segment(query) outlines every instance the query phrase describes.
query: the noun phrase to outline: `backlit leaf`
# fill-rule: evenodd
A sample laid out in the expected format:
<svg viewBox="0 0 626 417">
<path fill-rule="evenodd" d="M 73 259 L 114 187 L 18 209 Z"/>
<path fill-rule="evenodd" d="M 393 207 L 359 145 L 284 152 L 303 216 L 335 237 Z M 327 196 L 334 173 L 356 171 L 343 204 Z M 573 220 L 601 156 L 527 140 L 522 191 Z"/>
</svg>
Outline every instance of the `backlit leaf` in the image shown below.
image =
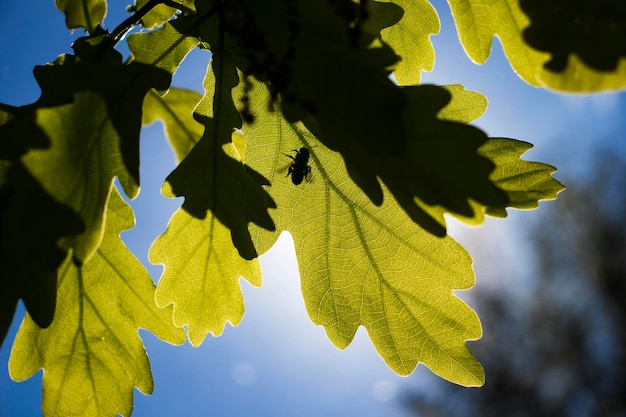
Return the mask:
<svg viewBox="0 0 626 417">
<path fill-rule="evenodd" d="M 166 23 L 162 28 L 146 33 L 133 34 L 128 37 L 128 45 L 137 62 L 157 67 L 165 70 L 171 74 L 175 73 L 179 65 L 191 50 L 198 46 L 199 42 L 197 37 L 191 36 L 195 31 L 194 26 L 197 22 L 192 18 L 180 17 L 174 21 Z"/>
<path fill-rule="evenodd" d="M 200 345 L 208 332 L 216 336 L 221 335 L 227 322 L 235 326 L 239 324 L 244 315 L 244 302 L 239 283 L 240 277 L 244 277 L 254 286 L 261 286 L 261 271 L 258 259 L 247 260 L 241 257 L 232 241 L 230 231 L 209 211 L 204 219 L 195 218 L 183 209 L 178 209 L 169 222 L 167 231 L 155 241 L 150 250 L 150 261 L 155 264 L 163 264 L 165 268 L 158 285 L 156 300 L 161 307 L 174 303 L 174 319 L 177 326 L 187 326 L 190 343 L 194 346 Z"/>
<path fill-rule="evenodd" d="M 141 22 L 144 27 L 149 29 L 159 25 L 163 24 L 172 18 L 176 12 L 177 9 L 167 6 L 163 4 L 159 4 L 151 9 L 141 20 Z M 144 7 L 150 0 L 135 0 L 135 10 L 138 10 Z"/>
<path fill-rule="evenodd" d="M 68 29 L 72 29 L 83 28 L 90 32 L 94 30 L 98 25 L 102 25 L 107 12 L 107 0 L 55 0 L 56 7 L 66 15 L 66 25 Z"/>
<path fill-rule="evenodd" d="M 96 64 L 73 61 L 72 56 L 67 56 L 62 64 L 51 65 L 36 68 L 35 75 L 42 88 L 42 96 L 34 107 L 36 122 L 50 143 L 48 148 L 34 149 L 21 158 L 24 165 L 54 199 L 68 206 L 81 215 L 86 228 L 84 233 L 65 241 L 66 247 L 72 247 L 74 257 L 85 262 L 94 252 L 102 236 L 103 214 L 113 179 L 118 177 L 128 197 L 135 198 L 139 188 L 139 134 L 141 126 L 143 96 L 152 88 L 165 89 L 169 86 L 169 74 L 162 70 L 137 63 L 127 65 L 107 63 Z"/>
<path fill-rule="evenodd" d="M 471 198 L 485 205 L 503 207 L 507 197 L 489 181 L 488 177 L 493 168 L 491 162 L 478 154 L 477 150 L 488 137 L 474 126 L 438 119 L 436 114 L 449 102 L 450 94 L 442 88 L 433 86 L 414 86 L 399 88 L 389 80 L 389 70 L 397 61 L 397 57 L 388 46 L 376 41 L 375 36 L 365 30 L 355 44 L 348 22 L 332 9 L 332 5 L 311 0 L 298 0 L 291 6 L 275 6 L 289 15 L 292 6 L 308 18 L 302 20 L 296 35 L 289 38 L 292 27 L 287 23 L 281 25 L 256 2 L 242 2 L 243 11 L 233 10 L 227 21 L 213 23 L 235 28 L 225 35 L 204 27 L 200 31 L 203 40 L 212 45 L 223 43 L 228 51 L 243 67 L 242 71 L 246 73 L 246 64 L 258 80 L 269 80 L 275 100 L 287 122 L 302 121 L 326 147 L 341 153 L 351 178 L 375 204 L 382 204 L 382 182 L 414 221 L 436 236 L 445 236 L 445 225 L 430 216 L 413 199 L 418 198 L 428 205 L 441 205 L 449 212 L 463 216 L 473 216 Z M 269 50 L 260 52 L 253 48 L 252 34 L 266 34 Z M 243 28 L 235 17 L 246 15 L 247 10 L 255 18 L 249 29 Z M 240 36 L 251 44 L 241 41 L 233 47 L 228 34 L 233 37 Z M 268 68 L 256 69 L 265 61 L 269 61 Z M 290 56 L 289 51 L 292 47 L 301 53 Z M 283 77 L 284 67 L 289 69 L 289 77 Z M 244 94 L 240 101 L 247 101 Z"/>
<path fill-rule="evenodd" d="M 421 71 L 432 71 L 435 61 L 435 53 L 430 36 L 439 32 L 440 26 L 437 12 L 427 0 L 385 0 L 397 5 L 404 9 L 404 14 L 398 24 L 388 27 L 382 31 L 382 39 L 390 45 L 397 54 L 401 57 L 401 61 L 395 66 L 394 73 L 396 81 L 401 85 L 414 85 L 419 83 Z"/>
<path fill-rule="evenodd" d="M 537 209 L 539 200 L 551 200 L 556 199 L 557 194 L 564 189 L 563 185 L 551 176 L 557 169 L 547 164 L 522 160 L 521 156 L 532 148 L 531 144 L 517 140 L 502 138 L 490 138 L 488 142 L 478 151 L 496 164 L 496 168 L 490 177 L 497 186 L 505 191 L 510 200 L 509 207 L 520 209 Z M 491 216 L 506 217 L 506 209 L 488 208 L 485 212 Z"/>
<path fill-rule="evenodd" d="M 492 182 L 506 194 L 509 200 L 506 207 L 519 209 L 532 209 L 538 207 L 539 200 L 550 200 L 555 199 L 557 194 L 564 189 L 563 185 L 551 176 L 557 169 L 547 164 L 522 160 L 521 156 L 533 146 L 531 144 L 513 139 L 490 138 L 478 149 L 478 153 L 494 163 L 495 168 L 489 177 Z M 482 116 L 487 107 L 487 100 L 481 93 L 465 90 L 461 85 L 452 85 L 444 87 L 452 93 L 452 100 L 438 114 L 440 118 L 468 123 Z M 505 207 L 488 207 L 480 204 L 475 201 L 471 201 L 474 215 L 470 217 L 456 216 L 459 220 L 472 225 L 478 225 L 484 222 L 484 215 L 489 215 L 497 217 L 507 217 L 507 212 Z M 422 205 L 423 209 L 443 224 L 446 211 L 444 207 Z"/>
<path fill-rule="evenodd" d="M 29 170 L 56 199 L 81 214 L 86 223 L 87 228 L 86 232 L 66 242 L 67 247 L 75 248 L 74 257 L 85 262 L 96 250 L 102 238 L 104 223 L 103 214 L 115 176 L 119 178 L 127 193 L 133 198 L 138 192 L 138 184 L 126 168 L 120 150 L 119 137 L 110 119 L 105 102 L 99 95 L 89 92 L 76 93 L 74 103 L 52 108 L 41 108 L 37 114 L 37 122 L 48 135 L 52 142 L 50 149 L 32 151 L 23 158 L 23 162 Z"/>
<path fill-rule="evenodd" d="M 158 309 L 154 301 L 154 285 L 148 273 L 120 240 L 119 233 L 133 226 L 134 222 L 132 211 L 115 190 L 111 195 L 108 206 L 106 230 L 102 243 L 94 256 L 82 266 L 75 265 L 69 256 L 59 270 L 56 318 L 50 327 L 42 330 L 27 316 L 21 326 L 13 346 L 9 363 L 10 376 L 19 381 L 32 377 L 39 369 L 44 369 L 42 406 L 44 417 L 79 416 L 130 416 L 134 386 L 146 394 L 153 392 L 153 383 L 149 361 L 138 333 L 138 328 L 144 328 L 165 341 L 178 344 L 184 342 L 184 330 L 173 327 L 170 309 Z"/>
<path fill-rule="evenodd" d="M 165 268 L 157 288 L 157 301 L 161 306 L 174 303 L 174 318 L 177 325 L 187 325 L 189 341 L 196 346 L 202 343 L 207 333 L 221 335 L 227 321 L 236 326 L 241 321 L 244 311 L 243 299 L 239 285 L 239 278 L 243 276 L 255 286 L 261 285 L 261 274 L 256 252 L 247 228 L 249 222 L 254 222 L 274 230 L 274 225 L 267 212 L 267 206 L 274 207 L 273 203 L 240 160 L 232 141 L 233 131 L 241 126 L 241 121 L 231 96 L 231 90 L 238 82 L 236 70 L 225 54 L 215 54 L 205 81 L 205 96 L 196 109 L 196 117 L 205 127 L 203 136 L 168 178 L 163 192 L 170 197 L 185 196 L 185 203 L 173 216 L 165 233 L 155 241 L 150 253 L 151 262 L 164 264 Z M 183 158 L 181 148 L 176 149 Z"/>
<path fill-rule="evenodd" d="M 599 91 L 626 87 L 626 59 L 621 58 L 615 72 L 603 72 L 589 68 L 575 55 L 568 55 L 566 68 L 561 72 L 554 72 L 544 67 L 551 58 L 550 54 L 531 48 L 524 39 L 523 32 L 530 24 L 529 17 L 520 9 L 519 0 L 449 0 L 462 44 L 470 58 L 480 64 L 484 63 L 491 53 L 493 37 L 497 36 L 501 41 L 506 55 L 517 74 L 529 84 L 536 86 L 544 86 L 552 89 L 575 92 L 584 92 Z M 615 41 L 624 43 L 623 38 Z M 573 7 L 568 1 L 567 7 Z"/>
<path fill-rule="evenodd" d="M 464 342 L 481 337 L 480 323 L 474 312 L 453 294 L 453 290 L 470 288 L 474 282 L 470 256 L 451 237 L 437 238 L 414 223 L 383 187 L 384 197 L 381 205 L 377 206 L 351 181 L 340 154 L 330 150 L 319 142 L 300 124 L 290 124 L 277 113 L 266 112 L 269 94 L 255 84 L 254 111 L 263 115 L 262 121 L 243 127 L 247 142 L 246 161 L 270 180 L 269 192 L 279 207 L 271 212 L 278 229 L 273 232 L 250 226 L 258 251 L 264 252 L 273 244 L 282 230 L 288 230 L 292 234 L 296 247 L 306 308 L 314 323 L 324 326 L 331 341 L 339 348 L 345 348 L 352 340 L 359 326 L 364 326 L 377 350 L 392 370 L 403 375 L 409 374 L 420 361 L 443 378 L 468 386 L 481 385 L 484 377 L 482 368 L 466 347 Z M 310 150 L 311 180 L 296 186 L 285 174 L 291 160 L 283 155 L 304 146 Z M 276 138 L 269 143 L 267 137 Z"/>
<path fill-rule="evenodd" d="M 152 89 L 146 96 L 143 106 L 142 125 L 148 125 L 158 120 L 163 123 L 166 135 L 172 147 L 176 153 L 177 161 L 180 162 L 190 151 L 193 146 L 198 142 L 202 135 L 204 127 L 193 118 L 193 110 L 202 97 L 199 93 L 189 90 L 174 88 L 170 88 L 165 96 L 162 96 Z"/>
</svg>

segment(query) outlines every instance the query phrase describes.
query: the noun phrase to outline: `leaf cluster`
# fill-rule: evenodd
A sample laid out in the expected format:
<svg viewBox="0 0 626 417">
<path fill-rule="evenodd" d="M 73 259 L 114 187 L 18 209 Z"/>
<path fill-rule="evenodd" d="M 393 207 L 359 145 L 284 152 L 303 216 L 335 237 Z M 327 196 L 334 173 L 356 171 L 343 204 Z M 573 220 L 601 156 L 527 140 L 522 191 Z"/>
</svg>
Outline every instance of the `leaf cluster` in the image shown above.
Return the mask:
<svg viewBox="0 0 626 417">
<path fill-rule="evenodd" d="M 435 59 L 430 37 L 440 30 L 436 11 L 427 0 L 265 0 L 197 0 L 192 4 L 170 0 L 137 0 L 127 19 L 110 32 L 102 28 L 107 0 L 56 0 L 68 26 L 89 31 L 72 45 L 74 52 L 33 70 L 43 93 L 37 101 L 24 107 L 0 106 L 0 252 L 2 305 L 0 327 L 3 339 L 19 298 L 29 311 L 15 340 L 9 366 L 13 378 L 22 380 L 45 368 L 44 415 L 130 415 L 133 386 L 148 394 L 152 389 L 151 369 L 136 330 L 142 326 L 170 343 L 183 343 L 185 333 L 195 347 L 209 334 L 220 335 L 228 322 L 236 326 L 245 312 L 239 277 L 258 287 L 262 281 L 258 257 L 269 249 L 284 230 L 292 234 L 296 246 L 304 300 L 311 321 L 324 327 L 330 340 L 341 349 L 350 344 L 359 326 L 366 328 L 374 346 L 392 370 L 406 376 L 421 362 L 441 377 L 466 386 L 482 385 L 485 373 L 464 343 L 480 338 L 482 331 L 477 315 L 452 292 L 474 285 L 471 256 L 446 233 L 446 215 L 476 226 L 488 215 L 506 218 L 507 208 L 532 209 L 542 200 L 555 198 L 563 186 L 551 176 L 555 168 L 520 158 L 532 145 L 509 138 L 491 138 L 470 123 L 486 111 L 487 99 L 460 86 L 419 85 L 421 71 L 433 69 Z M 597 50 L 587 45 L 620 35 L 623 11 L 616 4 L 610 33 L 574 29 L 576 45 L 551 41 L 550 19 L 564 20 L 561 12 L 530 1 L 449 0 L 463 44 L 471 58 L 481 63 L 488 57 L 493 36 L 499 36 L 515 70 L 529 83 L 558 89 L 585 91 L 624 87 L 624 54 L 620 45 Z M 149 252 L 150 262 L 165 265 L 157 287 L 118 236 L 133 225 L 133 215 L 118 189 L 131 199 L 139 192 L 139 142 L 141 127 L 160 120 L 179 164 L 163 183 L 163 195 L 185 199 Z M 201 93 L 171 87 L 171 79 L 187 55 L 196 48 L 212 53 Z M 131 56 L 125 60 L 115 48 L 136 24 L 146 29 L 126 37 Z M 581 7 L 570 16 L 605 13 Z M 602 27 L 604 21 L 589 16 L 591 27 Z"/>
</svg>

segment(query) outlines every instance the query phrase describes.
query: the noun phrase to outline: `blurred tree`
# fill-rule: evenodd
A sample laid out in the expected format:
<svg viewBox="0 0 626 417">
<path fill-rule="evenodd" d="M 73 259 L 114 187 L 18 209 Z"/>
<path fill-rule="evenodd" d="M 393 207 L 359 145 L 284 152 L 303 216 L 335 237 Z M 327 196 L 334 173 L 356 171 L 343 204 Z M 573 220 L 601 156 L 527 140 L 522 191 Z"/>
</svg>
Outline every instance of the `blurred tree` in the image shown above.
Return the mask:
<svg viewBox="0 0 626 417">
<path fill-rule="evenodd" d="M 564 192 L 558 203 L 546 208 L 528 235 L 536 265 L 535 276 L 528 285 L 532 292 L 520 295 L 510 288 L 477 290 L 475 304 L 482 319 L 486 340 L 473 346 L 473 351 L 485 367 L 487 379 L 483 389 L 469 390 L 441 381 L 436 382 L 433 392 L 411 392 L 404 397 L 405 405 L 418 416 L 470 417 L 563 416 L 626 416 L 626 210 L 626 175 L 626 162 L 613 154 L 597 158 L 587 180 L 564 181 L 575 185 Z M 493 271 L 504 270 L 495 265 Z"/>
</svg>

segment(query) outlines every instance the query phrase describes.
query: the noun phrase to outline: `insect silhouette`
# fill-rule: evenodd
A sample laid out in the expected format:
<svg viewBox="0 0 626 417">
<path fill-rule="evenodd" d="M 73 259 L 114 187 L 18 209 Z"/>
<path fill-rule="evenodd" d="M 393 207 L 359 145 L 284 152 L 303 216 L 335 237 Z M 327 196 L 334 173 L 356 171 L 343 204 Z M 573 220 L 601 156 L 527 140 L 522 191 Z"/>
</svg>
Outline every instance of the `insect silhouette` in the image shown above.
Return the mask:
<svg viewBox="0 0 626 417">
<path fill-rule="evenodd" d="M 299 151 L 294 149 L 296 153 L 295 157 L 290 154 L 284 154 L 293 160 L 293 162 L 289 167 L 288 171 L 287 176 L 291 176 L 292 181 L 294 185 L 298 185 L 302 183 L 303 179 L 307 179 L 311 171 L 311 166 L 308 165 L 308 161 L 310 157 L 310 153 L 308 149 L 302 146 Z"/>
</svg>

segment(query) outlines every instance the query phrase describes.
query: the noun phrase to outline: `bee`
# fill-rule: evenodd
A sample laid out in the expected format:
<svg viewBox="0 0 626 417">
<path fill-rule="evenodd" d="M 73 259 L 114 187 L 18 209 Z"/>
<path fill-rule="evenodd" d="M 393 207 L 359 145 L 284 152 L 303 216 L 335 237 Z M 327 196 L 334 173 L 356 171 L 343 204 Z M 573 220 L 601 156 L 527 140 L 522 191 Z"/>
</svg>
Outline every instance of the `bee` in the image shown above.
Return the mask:
<svg viewBox="0 0 626 417">
<path fill-rule="evenodd" d="M 293 162 L 289 167 L 288 171 L 287 176 L 291 176 L 292 181 L 294 185 L 298 185 L 302 183 L 303 179 L 307 179 L 311 171 L 311 166 L 308 165 L 308 161 L 310 157 L 310 153 L 308 149 L 302 146 L 299 151 L 295 149 L 292 151 L 296 152 L 295 157 L 288 154 L 284 154 L 293 160 Z"/>
</svg>

